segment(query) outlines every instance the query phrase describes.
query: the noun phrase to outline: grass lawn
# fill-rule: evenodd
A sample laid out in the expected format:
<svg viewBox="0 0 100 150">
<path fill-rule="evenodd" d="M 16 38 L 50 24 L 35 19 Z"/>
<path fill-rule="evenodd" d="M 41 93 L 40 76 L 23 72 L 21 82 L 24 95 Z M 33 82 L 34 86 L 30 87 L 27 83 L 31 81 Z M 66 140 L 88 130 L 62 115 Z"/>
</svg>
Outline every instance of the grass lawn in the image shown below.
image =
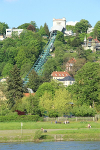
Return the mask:
<svg viewBox="0 0 100 150">
<path fill-rule="evenodd" d="M 81 140 L 100 140 L 100 121 L 96 122 L 92 122 L 94 121 L 90 122 L 71 122 L 68 124 L 55 124 L 55 122 L 23 122 L 22 133 L 21 130 L 21 122 L 1 122 L 0 125 L 0 142 L 25 141 L 34 141 L 34 136 L 36 131 L 41 129 L 42 127 L 45 129 L 47 129 L 47 133 L 42 133 L 41 137 L 43 141 L 44 140 L 66 140 L 67 141 L 72 140 L 76 141 L 75 140 L 83 141 Z M 88 123 L 92 124 L 91 125 L 91 129 L 87 128 Z M 56 135 L 56 139 L 55 138 Z"/>
<path fill-rule="evenodd" d="M 55 124 L 55 122 L 23 122 L 23 129 L 41 129 L 43 127 L 45 129 L 74 129 L 87 128 L 88 123 L 90 123 L 92 128 L 100 128 L 100 121 L 96 122 L 92 122 L 94 121 L 90 122 L 71 122 L 68 124 L 62 124 L 64 123 L 59 124 Z M 17 130 L 21 128 L 21 122 L 0 122 L 0 130 Z"/>
</svg>

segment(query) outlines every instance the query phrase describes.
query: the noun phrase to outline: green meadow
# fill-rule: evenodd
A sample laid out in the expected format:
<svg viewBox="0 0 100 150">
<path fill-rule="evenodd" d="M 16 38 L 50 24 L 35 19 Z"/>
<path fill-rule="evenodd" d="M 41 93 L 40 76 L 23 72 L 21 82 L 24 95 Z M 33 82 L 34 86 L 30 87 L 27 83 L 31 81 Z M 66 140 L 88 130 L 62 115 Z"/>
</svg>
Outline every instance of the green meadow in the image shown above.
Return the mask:
<svg viewBox="0 0 100 150">
<path fill-rule="evenodd" d="M 39 136 L 37 135 L 37 139 L 39 142 L 44 141 L 64 140 L 67 141 L 73 140 L 74 141 L 93 141 L 97 140 L 98 142 L 100 139 L 100 121 L 95 122 L 91 121 L 91 122 L 71 122 L 68 124 L 64 124 L 63 122 L 60 124 L 55 124 L 55 122 L 23 122 L 23 125 L 21 129 L 21 122 L 1 122 L 0 125 L 0 142 L 10 142 L 23 141 L 21 142 L 30 141 L 34 141 L 35 134 L 37 134 L 37 130 L 38 131 L 41 131 L 41 128 L 46 129 L 47 131 L 46 133 L 42 132 L 38 134 L 40 134 Z M 89 128 L 87 127 L 88 123 L 92 124 L 91 125 L 91 128 Z"/>
<path fill-rule="evenodd" d="M 90 123 L 92 128 L 90 129 L 95 128 L 100 128 L 100 121 L 95 122 L 91 121 L 87 122 L 89 121 L 82 122 L 76 121 L 78 122 L 74 121 L 72 122 L 71 122 L 68 124 L 64 124 L 63 122 L 60 124 L 55 124 L 55 122 L 23 122 L 23 129 L 42 129 L 40 128 L 49 129 L 77 129 L 84 128 L 88 129 L 87 128 L 88 123 Z M 17 130 L 21 128 L 21 122 L 1 122 L 0 125 L 0 130 Z"/>
</svg>

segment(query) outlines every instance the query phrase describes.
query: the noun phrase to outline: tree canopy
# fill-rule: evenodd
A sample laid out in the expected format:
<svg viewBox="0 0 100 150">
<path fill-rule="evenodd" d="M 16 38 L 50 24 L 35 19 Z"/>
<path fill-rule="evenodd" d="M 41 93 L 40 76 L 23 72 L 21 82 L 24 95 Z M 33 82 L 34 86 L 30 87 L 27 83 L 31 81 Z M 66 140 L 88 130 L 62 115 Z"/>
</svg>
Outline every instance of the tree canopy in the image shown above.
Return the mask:
<svg viewBox="0 0 100 150">
<path fill-rule="evenodd" d="M 97 36 L 97 38 L 100 42 L 100 21 L 99 21 L 95 24 L 93 32 L 93 37 L 96 38 Z"/>
<path fill-rule="evenodd" d="M 79 21 L 81 22 L 77 22 L 75 26 L 75 32 L 78 33 L 86 33 L 89 26 L 90 28 L 91 26 L 88 20 L 83 19 L 81 20 Z"/>
<path fill-rule="evenodd" d="M 8 24 L 4 23 L 5 22 L 0 22 L 0 34 L 5 34 L 6 33 L 6 29 L 10 28 L 9 27 Z"/>
<path fill-rule="evenodd" d="M 98 99 L 99 92 L 100 76 L 99 74 L 100 66 L 98 63 L 93 63 L 89 62 L 87 63 L 78 71 L 77 72 L 75 76 L 75 82 L 76 80 L 75 84 L 70 87 L 72 92 L 74 92 L 77 98 L 77 101 L 79 105 L 81 105 L 85 104 L 90 105 L 94 107 L 94 102 L 100 102 L 99 97 Z"/>
</svg>

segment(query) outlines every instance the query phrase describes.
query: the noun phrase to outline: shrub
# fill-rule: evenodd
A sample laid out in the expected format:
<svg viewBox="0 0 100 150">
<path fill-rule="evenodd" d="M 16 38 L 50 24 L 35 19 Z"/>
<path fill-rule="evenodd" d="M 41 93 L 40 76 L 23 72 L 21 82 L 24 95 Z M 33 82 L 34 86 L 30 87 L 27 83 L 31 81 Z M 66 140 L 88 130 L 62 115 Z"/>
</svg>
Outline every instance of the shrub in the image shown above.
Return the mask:
<svg viewBox="0 0 100 150">
<path fill-rule="evenodd" d="M 52 110 L 52 112 L 51 110 L 48 114 L 49 117 L 58 117 L 58 112 L 56 112 Z"/>
<path fill-rule="evenodd" d="M 41 138 L 42 132 L 41 130 L 37 130 L 35 133 L 34 138 L 34 140 L 37 140 Z"/>
<path fill-rule="evenodd" d="M 38 121 L 40 117 L 37 115 L 19 115 L 21 116 L 17 115 L 7 115 L 5 116 L 0 116 L 0 122 L 4 122 L 15 121 L 13 122 L 19 121 L 17 122 L 21 121 L 25 122 L 26 121 Z"/>
<path fill-rule="evenodd" d="M 85 105 L 78 107 L 74 107 L 72 111 L 73 114 L 78 117 L 79 116 L 86 117 L 90 117 L 88 116 L 92 117 L 95 116 L 96 112 L 97 111 L 93 108 L 88 107 L 90 106 L 83 106 Z"/>
</svg>

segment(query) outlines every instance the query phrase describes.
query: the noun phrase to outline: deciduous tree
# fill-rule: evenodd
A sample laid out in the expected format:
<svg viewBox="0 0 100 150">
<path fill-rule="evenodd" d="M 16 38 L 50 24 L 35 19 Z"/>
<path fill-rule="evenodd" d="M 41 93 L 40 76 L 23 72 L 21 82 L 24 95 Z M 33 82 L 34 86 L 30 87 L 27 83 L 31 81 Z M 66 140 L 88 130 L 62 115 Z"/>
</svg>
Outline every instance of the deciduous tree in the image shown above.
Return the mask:
<svg viewBox="0 0 100 150">
<path fill-rule="evenodd" d="M 88 27 L 92 27 L 91 26 L 88 20 L 83 19 L 81 20 L 79 21 L 81 22 L 77 22 L 75 26 L 75 32 L 78 33 L 87 33 L 87 31 Z"/>
<path fill-rule="evenodd" d="M 83 104 L 90 105 L 94 107 L 94 103 L 97 102 L 99 102 L 99 98 L 98 97 L 99 93 L 99 89 L 98 87 L 100 83 L 100 74 L 99 76 L 100 65 L 97 63 L 91 63 L 89 62 L 87 63 L 79 70 L 75 76 L 75 84 L 70 87 L 75 94 L 76 95 L 78 104 L 83 105 Z"/>
</svg>

